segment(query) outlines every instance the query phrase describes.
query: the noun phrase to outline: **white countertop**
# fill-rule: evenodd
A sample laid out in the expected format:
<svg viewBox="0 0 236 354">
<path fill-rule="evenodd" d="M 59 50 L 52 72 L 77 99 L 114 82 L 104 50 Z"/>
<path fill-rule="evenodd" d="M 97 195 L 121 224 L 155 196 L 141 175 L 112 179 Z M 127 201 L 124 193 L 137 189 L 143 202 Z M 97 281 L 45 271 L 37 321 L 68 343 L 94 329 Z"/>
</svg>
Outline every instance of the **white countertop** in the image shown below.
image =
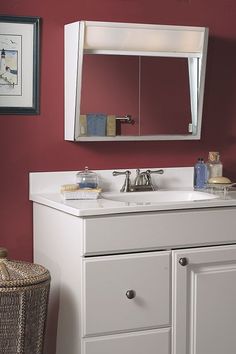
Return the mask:
<svg viewBox="0 0 236 354">
<path fill-rule="evenodd" d="M 34 202 L 42 204 L 73 215 L 81 217 L 90 216 L 127 213 L 150 212 L 171 210 L 190 209 L 208 208 L 225 207 L 236 207 L 236 191 L 228 192 L 226 199 L 219 198 L 215 199 L 198 201 L 172 202 L 148 203 L 131 203 L 116 201 L 100 198 L 96 200 L 63 200 L 62 196 L 58 193 L 38 194 L 31 195 L 30 199 Z"/>
<path fill-rule="evenodd" d="M 226 199 L 222 199 L 222 192 L 220 198 L 210 200 L 175 202 L 135 203 L 116 201 L 100 198 L 96 200 L 64 200 L 59 192 L 61 184 L 75 183 L 76 171 L 66 171 L 62 172 L 38 172 L 30 173 L 30 184 L 29 199 L 35 203 L 39 203 L 72 215 L 82 217 L 114 214 L 144 212 L 150 212 L 171 210 L 228 207 L 236 207 L 236 191 L 228 192 Z M 164 168 L 164 175 L 153 175 L 153 183 L 161 190 L 192 190 L 193 178 L 193 167 L 180 167 L 178 168 Z M 124 176 L 112 177 L 112 170 L 98 170 L 99 184 L 104 192 L 114 192 L 118 194 L 124 180 Z M 135 170 L 130 170 L 132 180 L 135 176 Z"/>
</svg>

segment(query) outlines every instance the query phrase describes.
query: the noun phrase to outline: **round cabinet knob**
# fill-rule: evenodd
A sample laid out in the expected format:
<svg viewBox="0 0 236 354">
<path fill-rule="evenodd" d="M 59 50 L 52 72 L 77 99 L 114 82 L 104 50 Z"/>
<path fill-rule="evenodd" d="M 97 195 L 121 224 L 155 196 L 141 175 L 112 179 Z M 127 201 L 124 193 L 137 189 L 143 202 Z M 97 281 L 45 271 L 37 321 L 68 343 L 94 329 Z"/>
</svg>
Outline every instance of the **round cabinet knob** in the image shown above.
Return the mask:
<svg viewBox="0 0 236 354">
<path fill-rule="evenodd" d="M 188 263 L 188 259 L 185 257 L 179 259 L 179 264 L 182 266 L 186 266 Z"/>
<path fill-rule="evenodd" d="M 128 290 L 126 293 L 126 295 L 128 299 L 132 299 L 136 296 L 136 292 L 133 290 Z"/>
</svg>

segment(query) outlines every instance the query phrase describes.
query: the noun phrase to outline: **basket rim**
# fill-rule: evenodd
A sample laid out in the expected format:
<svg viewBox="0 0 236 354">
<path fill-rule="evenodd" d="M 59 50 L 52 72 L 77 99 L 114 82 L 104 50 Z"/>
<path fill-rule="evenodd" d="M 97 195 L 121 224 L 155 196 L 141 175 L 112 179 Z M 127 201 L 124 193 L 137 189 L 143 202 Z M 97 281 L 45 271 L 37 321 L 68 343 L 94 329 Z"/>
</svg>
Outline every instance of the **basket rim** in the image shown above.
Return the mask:
<svg viewBox="0 0 236 354">
<path fill-rule="evenodd" d="M 19 261 L 9 260 L 6 258 L 0 260 L 0 288 L 24 287 L 24 286 L 42 283 L 46 281 L 51 279 L 49 271 L 41 265 L 24 261 Z M 14 272 L 18 275 L 17 278 L 10 278 L 10 272 Z M 27 273 L 27 266 L 29 272 L 29 276 Z"/>
</svg>

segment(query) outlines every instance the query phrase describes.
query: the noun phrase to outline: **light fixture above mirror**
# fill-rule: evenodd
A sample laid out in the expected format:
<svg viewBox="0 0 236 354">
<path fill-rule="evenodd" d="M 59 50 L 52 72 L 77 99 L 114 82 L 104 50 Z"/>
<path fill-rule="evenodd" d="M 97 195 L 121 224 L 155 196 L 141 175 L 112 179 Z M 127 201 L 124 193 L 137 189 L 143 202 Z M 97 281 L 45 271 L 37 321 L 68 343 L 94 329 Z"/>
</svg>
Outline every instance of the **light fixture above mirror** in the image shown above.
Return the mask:
<svg viewBox="0 0 236 354">
<path fill-rule="evenodd" d="M 65 26 L 65 139 L 73 141 L 83 141 L 160 140 L 187 140 L 200 139 L 201 131 L 202 114 L 208 35 L 208 28 L 201 27 L 155 25 L 86 21 L 79 21 Z M 81 111 L 81 100 L 83 88 L 83 69 L 86 63 L 85 59 L 86 55 L 105 56 L 109 59 L 115 56 L 137 58 L 138 62 L 137 67 L 139 86 L 138 90 L 137 117 L 132 117 L 131 121 L 139 125 L 138 129 L 134 126 L 136 133 L 128 135 L 118 132 L 113 136 L 106 135 L 106 125 L 101 134 L 95 135 L 87 134 L 87 126 L 81 127 L 81 117 L 85 117 L 83 124 L 87 124 L 86 118 L 87 113 L 91 113 L 92 103 L 86 112 Z M 143 103 L 141 97 L 147 97 L 147 92 L 143 92 L 145 87 L 149 87 L 145 79 L 148 66 L 153 65 L 150 61 L 155 58 L 171 58 L 186 61 L 186 67 L 189 91 L 188 95 L 190 116 L 187 124 L 186 133 L 158 133 L 158 130 L 151 131 L 152 123 L 149 117 L 148 130 L 141 125 L 141 121 L 144 122 L 146 113 L 141 116 Z M 110 114 L 118 122 L 122 122 L 122 115 L 117 111 L 106 110 L 103 105 L 102 123 Z M 124 118 L 131 113 L 124 110 Z M 171 106 L 171 96 L 166 98 Z M 96 113 L 101 112 L 97 110 L 91 118 L 96 118 Z M 178 119 L 176 113 L 171 119 Z M 110 98 L 108 96 L 105 101 L 109 102 Z"/>
</svg>

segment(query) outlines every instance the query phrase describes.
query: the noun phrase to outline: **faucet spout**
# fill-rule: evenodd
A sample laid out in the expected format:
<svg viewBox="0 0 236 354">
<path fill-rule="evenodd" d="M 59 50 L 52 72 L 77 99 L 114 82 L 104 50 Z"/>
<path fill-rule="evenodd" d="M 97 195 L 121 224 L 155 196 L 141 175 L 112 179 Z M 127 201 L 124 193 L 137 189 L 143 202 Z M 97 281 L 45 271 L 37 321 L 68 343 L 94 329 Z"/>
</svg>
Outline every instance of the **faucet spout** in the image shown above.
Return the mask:
<svg viewBox="0 0 236 354">
<path fill-rule="evenodd" d="M 133 190 L 136 191 L 153 191 L 155 190 L 154 186 L 152 182 L 151 174 L 157 173 L 158 174 L 163 174 L 164 172 L 165 171 L 161 169 L 153 171 L 149 170 L 148 170 L 141 172 L 140 173 L 140 169 L 137 169 L 136 172 L 136 177 L 134 183 Z"/>
</svg>

